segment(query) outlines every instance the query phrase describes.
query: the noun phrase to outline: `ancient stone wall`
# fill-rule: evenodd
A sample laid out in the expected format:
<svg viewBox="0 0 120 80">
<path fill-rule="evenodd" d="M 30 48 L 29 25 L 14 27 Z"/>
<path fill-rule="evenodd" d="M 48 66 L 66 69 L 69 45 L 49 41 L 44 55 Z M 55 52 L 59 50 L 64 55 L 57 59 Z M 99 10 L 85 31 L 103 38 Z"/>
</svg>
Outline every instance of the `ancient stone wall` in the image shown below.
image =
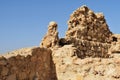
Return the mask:
<svg viewBox="0 0 120 80">
<path fill-rule="evenodd" d="M 111 42 L 111 40 L 112 32 L 110 31 L 103 14 L 101 13 L 95 13 L 86 6 L 83 6 L 81 7 L 76 10 L 70 15 L 70 19 L 68 21 L 68 29 L 66 33 L 65 39 L 66 43 L 70 44 L 74 44 L 74 45 L 78 50 L 77 54 L 78 56 L 83 58 L 84 57 L 107 57 L 108 55 L 108 51 L 109 53 L 108 49 L 110 48 L 112 40 Z"/>
<path fill-rule="evenodd" d="M 51 55 L 52 51 L 50 49 L 40 48 L 39 47 L 37 48 L 32 49 L 32 52 L 30 53 L 26 53 L 22 52 L 25 54 L 30 54 L 32 55 L 27 55 L 26 57 L 22 55 L 12 56 L 8 58 L 2 57 L 0 57 L 0 80 L 55 80 L 55 75 L 52 74 L 52 70 L 54 73 L 53 65 L 55 64 L 53 64 Z"/>
<path fill-rule="evenodd" d="M 120 34 L 113 34 L 111 37 L 112 44 L 111 42 L 111 48 L 109 49 L 109 53 L 120 53 Z"/>
<path fill-rule="evenodd" d="M 115 58 L 92 58 L 90 57 L 82 59 L 75 56 L 74 52 L 75 48 L 73 45 L 66 45 L 61 48 L 60 48 L 53 52 L 53 59 L 56 66 L 56 71 L 58 80 L 120 80 L 120 55 Z"/>
<path fill-rule="evenodd" d="M 110 44 L 97 42 L 85 40 L 77 39 L 72 38 L 74 39 L 69 39 L 69 41 L 66 41 L 70 44 L 71 43 L 75 45 L 73 46 L 75 46 L 77 51 L 76 52 L 76 53 L 79 58 L 92 57 L 109 57 L 109 56 L 108 52 L 111 46 Z"/>
<path fill-rule="evenodd" d="M 120 35 L 115 35 L 110 31 L 108 26 L 102 13 L 95 13 L 87 7 L 86 6 L 82 6 L 76 10 L 72 13 L 68 22 L 68 30 L 67 30 L 65 38 L 63 38 L 59 39 L 58 35 L 57 26 L 58 26 L 56 22 L 50 22 L 48 26 L 48 31 L 40 44 L 40 47 L 29 49 L 23 49 L 23 51 L 19 50 L 18 52 L 16 51 L 3 56 L 0 56 L 0 80 L 120 80 L 120 58 L 119 56 L 114 58 L 114 55 L 113 57 L 109 56 L 111 54 L 108 54 L 109 52 L 114 53 L 120 53 Z M 112 57 L 110 58 L 107 57 Z"/>
</svg>

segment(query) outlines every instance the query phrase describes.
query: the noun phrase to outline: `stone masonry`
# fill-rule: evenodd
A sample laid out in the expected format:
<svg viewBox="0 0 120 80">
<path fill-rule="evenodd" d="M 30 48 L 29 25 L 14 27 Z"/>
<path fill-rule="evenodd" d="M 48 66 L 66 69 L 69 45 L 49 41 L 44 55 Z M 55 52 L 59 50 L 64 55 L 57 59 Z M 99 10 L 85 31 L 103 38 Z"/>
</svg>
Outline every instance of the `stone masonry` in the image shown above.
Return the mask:
<svg viewBox="0 0 120 80">
<path fill-rule="evenodd" d="M 83 6 L 81 7 L 76 10 L 70 15 L 70 19 L 68 21 L 68 29 L 66 33 L 65 39 L 69 44 L 73 44 L 78 48 L 78 52 L 76 54 L 80 57 L 82 58 L 87 57 L 108 57 L 108 51 L 111 45 L 110 46 L 111 41 L 110 38 L 112 34 L 112 33 L 109 29 L 103 14 L 101 13 L 95 13 L 86 6 Z"/>
</svg>

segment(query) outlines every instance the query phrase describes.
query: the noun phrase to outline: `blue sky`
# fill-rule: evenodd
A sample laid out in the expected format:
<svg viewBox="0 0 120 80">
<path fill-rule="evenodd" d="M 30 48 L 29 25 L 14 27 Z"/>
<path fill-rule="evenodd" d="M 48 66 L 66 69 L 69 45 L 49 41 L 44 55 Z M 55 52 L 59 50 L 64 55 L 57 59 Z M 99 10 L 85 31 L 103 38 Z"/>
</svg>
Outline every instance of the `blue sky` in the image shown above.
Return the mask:
<svg viewBox="0 0 120 80">
<path fill-rule="evenodd" d="M 51 21 L 55 21 L 59 24 L 58 25 L 59 36 L 64 38 L 65 32 L 67 29 L 67 20 L 68 20 L 70 15 L 74 10 L 83 5 L 86 5 L 95 12 L 103 12 L 107 21 L 108 24 L 111 31 L 115 33 L 120 33 L 120 8 L 120 0 L 68 0 L 70 1 L 66 0 L 0 0 L 0 53 L 4 53 L 10 51 L 24 47 L 39 46 L 39 44 L 41 40 L 45 34 L 47 30 L 48 23 Z"/>
</svg>

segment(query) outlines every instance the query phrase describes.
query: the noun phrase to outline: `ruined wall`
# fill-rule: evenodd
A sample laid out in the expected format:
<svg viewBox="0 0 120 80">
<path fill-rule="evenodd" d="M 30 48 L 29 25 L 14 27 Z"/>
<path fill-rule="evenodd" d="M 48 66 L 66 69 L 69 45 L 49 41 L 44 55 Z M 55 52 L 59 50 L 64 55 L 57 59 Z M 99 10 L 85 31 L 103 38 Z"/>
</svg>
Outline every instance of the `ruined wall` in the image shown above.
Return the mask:
<svg viewBox="0 0 120 80">
<path fill-rule="evenodd" d="M 111 37 L 112 43 L 111 44 L 111 48 L 109 50 L 110 53 L 120 53 L 120 34 L 113 34 Z"/>
<path fill-rule="evenodd" d="M 66 38 L 67 38 L 71 37 L 80 39 L 85 40 L 99 42 L 105 43 L 107 43 L 105 42 L 110 43 L 110 39 L 109 39 L 112 34 L 112 32 L 110 31 L 105 19 L 103 14 L 101 13 L 95 13 L 86 6 L 83 6 L 81 7 L 76 10 L 70 15 L 70 19 L 68 21 L 68 29 L 66 33 Z"/>
<path fill-rule="evenodd" d="M 59 39 L 58 35 L 57 26 L 58 26 L 56 22 L 50 22 L 48 26 L 48 31 L 40 44 L 40 47 L 29 49 L 28 49 L 24 51 L 13 52 L 3 56 L 0 56 L 0 80 L 120 80 L 120 67 L 119 69 L 120 63 L 120 57 L 113 58 L 108 54 L 109 50 L 111 52 L 117 53 L 115 52 L 120 52 L 120 35 L 116 35 L 110 36 L 113 34 L 112 33 L 109 29 L 107 24 L 102 13 L 95 13 L 87 7 L 86 6 L 82 6 L 76 10 L 72 13 L 68 22 L 68 30 L 67 30 L 65 38 L 63 38 Z M 110 57 L 112 58 L 107 58 Z"/>
<path fill-rule="evenodd" d="M 26 56 L 26 57 L 22 55 L 12 56 L 8 58 L 2 57 L 0 57 L 0 80 L 55 80 L 55 75 L 52 75 L 52 71 L 54 71 L 53 67 L 54 63 L 53 65 L 51 54 L 53 52 L 49 49 L 41 48 L 38 47 L 38 48 L 31 49 L 33 50 L 29 53 L 27 53 L 21 52 L 25 54 L 30 54 Z"/>
<path fill-rule="evenodd" d="M 101 13 L 95 13 L 86 6 L 83 6 L 81 7 L 76 10 L 70 15 L 70 19 L 68 21 L 68 31 L 67 29 L 65 39 L 66 43 L 70 44 L 74 44 L 74 45 L 78 50 L 77 55 L 82 58 L 87 57 L 108 57 L 108 55 L 109 49 L 111 45 L 111 41 L 112 42 L 110 38 L 111 38 L 112 32 L 110 31 L 103 14 Z"/>
<path fill-rule="evenodd" d="M 74 44 L 74 46 L 75 46 L 77 51 L 76 52 L 76 53 L 79 58 L 92 57 L 109 57 L 109 54 L 108 53 L 111 46 L 110 44 L 98 42 L 91 41 L 78 39 L 71 38 L 66 40 L 69 40 L 66 42 Z"/>
<path fill-rule="evenodd" d="M 94 58 L 88 57 L 83 59 L 79 58 L 76 55 L 75 57 L 74 51 L 76 50 L 75 46 L 71 45 L 66 45 L 61 48 L 60 48 L 53 52 L 53 59 L 56 66 L 56 71 L 58 80 L 120 80 L 120 55 L 115 58 Z"/>
</svg>

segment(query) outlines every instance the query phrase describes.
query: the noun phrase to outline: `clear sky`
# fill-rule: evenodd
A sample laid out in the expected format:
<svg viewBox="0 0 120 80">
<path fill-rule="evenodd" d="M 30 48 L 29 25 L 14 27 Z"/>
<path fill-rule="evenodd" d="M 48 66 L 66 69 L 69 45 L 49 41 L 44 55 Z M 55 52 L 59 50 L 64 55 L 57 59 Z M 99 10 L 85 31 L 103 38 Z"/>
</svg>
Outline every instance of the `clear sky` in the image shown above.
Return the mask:
<svg viewBox="0 0 120 80">
<path fill-rule="evenodd" d="M 45 34 L 47 30 L 48 23 L 51 21 L 55 21 L 57 22 L 59 27 L 58 26 L 59 35 L 60 37 L 64 37 L 65 32 L 67 29 L 67 20 L 68 20 L 70 15 L 74 10 L 83 5 L 86 5 L 95 12 L 103 12 L 107 21 L 108 24 L 111 31 L 115 33 L 120 33 L 120 0 L 0 0 L 0 53 L 4 53 L 10 51 L 24 47 L 39 46 L 39 44 L 42 38 Z"/>
</svg>

